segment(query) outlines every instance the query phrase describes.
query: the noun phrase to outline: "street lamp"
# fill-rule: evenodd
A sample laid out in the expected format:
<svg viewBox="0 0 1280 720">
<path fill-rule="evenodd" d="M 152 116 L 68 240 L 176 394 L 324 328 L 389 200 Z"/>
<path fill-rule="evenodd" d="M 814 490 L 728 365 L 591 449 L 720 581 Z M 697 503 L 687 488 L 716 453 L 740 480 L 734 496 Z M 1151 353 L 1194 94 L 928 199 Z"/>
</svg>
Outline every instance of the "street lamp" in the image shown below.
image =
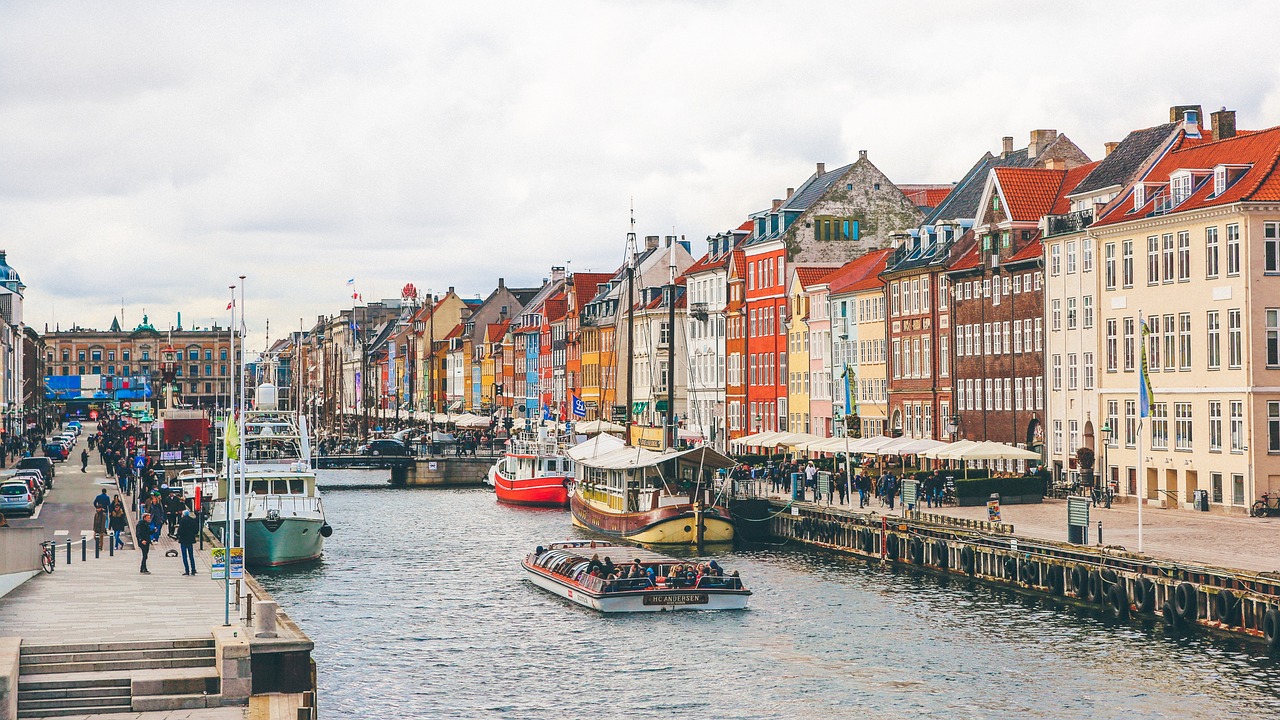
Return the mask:
<svg viewBox="0 0 1280 720">
<path fill-rule="evenodd" d="M 1104 441 L 1103 450 L 1103 462 L 1104 482 L 1107 483 L 1107 488 L 1110 489 L 1110 482 L 1111 474 L 1108 459 L 1108 447 L 1111 443 L 1112 437 L 1114 430 L 1107 421 L 1104 423 L 1100 429 L 1102 433 Z"/>
</svg>

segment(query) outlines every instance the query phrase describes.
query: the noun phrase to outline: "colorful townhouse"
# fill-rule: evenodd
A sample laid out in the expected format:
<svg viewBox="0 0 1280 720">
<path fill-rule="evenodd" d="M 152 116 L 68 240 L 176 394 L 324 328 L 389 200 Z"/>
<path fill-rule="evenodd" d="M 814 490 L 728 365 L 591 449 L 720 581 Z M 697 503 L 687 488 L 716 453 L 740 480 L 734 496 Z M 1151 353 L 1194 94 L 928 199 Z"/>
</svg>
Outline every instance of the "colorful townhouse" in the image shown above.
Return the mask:
<svg viewBox="0 0 1280 720">
<path fill-rule="evenodd" d="M 888 401 L 886 371 L 885 286 L 880 277 L 893 250 L 887 248 L 871 252 L 843 266 L 827 278 L 829 300 L 833 430 L 833 436 L 873 437 L 885 434 Z"/>
<path fill-rule="evenodd" d="M 829 324 L 826 320 L 826 277 L 838 268 L 827 265 L 794 265 L 789 269 L 787 331 L 787 387 L 788 427 L 796 431 L 829 436 L 830 400 L 830 382 L 822 380 L 822 371 L 814 369 L 814 363 L 825 366 L 822 346 L 829 334 Z M 825 399 L 825 423 L 813 420 L 813 403 L 816 398 L 820 402 Z"/>
<path fill-rule="evenodd" d="M 701 439 L 722 450 L 727 448 L 726 429 L 726 341 L 728 269 L 734 250 L 750 234 L 751 226 L 749 222 L 735 229 L 708 237 L 708 252 L 685 272 L 689 299 L 687 331 L 690 357 L 689 400 L 689 415 L 685 424 L 691 439 Z"/>
<path fill-rule="evenodd" d="M 754 416 L 749 414 L 747 395 L 747 319 L 745 295 L 746 283 L 746 265 L 745 252 L 735 247 L 729 255 L 726 267 L 725 336 L 725 396 L 727 441 L 740 438 L 754 431 L 758 424 L 754 422 Z"/>
</svg>

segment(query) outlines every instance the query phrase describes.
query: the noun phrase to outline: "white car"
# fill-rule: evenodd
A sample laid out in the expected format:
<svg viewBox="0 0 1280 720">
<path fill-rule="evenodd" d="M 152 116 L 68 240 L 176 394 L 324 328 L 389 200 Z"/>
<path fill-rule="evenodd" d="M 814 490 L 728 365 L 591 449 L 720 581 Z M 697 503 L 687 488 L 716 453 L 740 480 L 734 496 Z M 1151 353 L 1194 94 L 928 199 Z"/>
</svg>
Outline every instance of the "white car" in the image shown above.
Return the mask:
<svg viewBox="0 0 1280 720">
<path fill-rule="evenodd" d="M 36 504 L 35 495 L 31 491 L 26 482 L 19 480 L 12 480 L 0 483 L 0 512 L 7 514 L 24 514 L 29 517 L 34 515 Z"/>
</svg>

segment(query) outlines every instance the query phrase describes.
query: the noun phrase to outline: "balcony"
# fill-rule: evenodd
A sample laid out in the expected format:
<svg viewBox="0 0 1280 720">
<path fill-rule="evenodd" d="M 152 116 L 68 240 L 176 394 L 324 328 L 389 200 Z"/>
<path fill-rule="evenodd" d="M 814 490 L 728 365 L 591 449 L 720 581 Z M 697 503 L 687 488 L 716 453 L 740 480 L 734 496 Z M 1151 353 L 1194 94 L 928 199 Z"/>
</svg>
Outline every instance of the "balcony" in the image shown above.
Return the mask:
<svg viewBox="0 0 1280 720">
<path fill-rule="evenodd" d="M 1052 215 L 1046 216 L 1047 224 L 1047 230 L 1046 237 L 1079 232 L 1089 227 L 1094 220 L 1093 208 L 1060 215 Z"/>
</svg>

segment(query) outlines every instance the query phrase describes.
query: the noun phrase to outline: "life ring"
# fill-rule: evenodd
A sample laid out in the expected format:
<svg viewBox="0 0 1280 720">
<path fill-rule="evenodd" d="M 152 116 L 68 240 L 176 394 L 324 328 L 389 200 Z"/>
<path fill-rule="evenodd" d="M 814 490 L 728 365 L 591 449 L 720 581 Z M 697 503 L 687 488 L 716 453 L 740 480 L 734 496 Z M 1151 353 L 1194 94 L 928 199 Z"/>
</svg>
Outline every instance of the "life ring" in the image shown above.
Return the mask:
<svg viewBox="0 0 1280 720">
<path fill-rule="evenodd" d="M 924 543 L 918 538 L 913 538 L 910 542 L 910 553 L 912 562 L 918 565 L 924 565 Z"/>
<path fill-rule="evenodd" d="M 935 563 L 939 568 L 946 569 L 950 567 L 950 561 L 948 547 L 945 542 L 941 540 L 937 540 L 934 544 L 934 555 Z"/>
<path fill-rule="evenodd" d="M 961 568 L 966 574 L 973 575 L 974 573 L 976 560 L 974 550 L 967 545 L 961 548 L 960 557 Z"/>
<path fill-rule="evenodd" d="M 1273 606 L 1264 613 L 1262 623 L 1263 636 L 1270 650 L 1275 650 L 1280 649 L 1280 610 Z"/>
<path fill-rule="evenodd" d="M 1022 582 L 1028 585 L 1034 586 L 1039 584 L 1039 569 L 1036 563 L 1029 561 L 1023 561 L 1019 563 L 1019 577 Z"/>
<path fill-rule="evenodd" d="M 1216 595 L 1215 602 L 1218 621 L 1228 625 L 1236 625 L 1239 607 L 1239 602 L 1234 593 L 1229 590 L 1222 590 Z"/>
<path fill-rule="evenodd" d="M 1174 595 L 1174 607 L 1180 617 L 1189 623 L 1194 622 L 1198 616 L 1198 601 L 1196 587 L 1190 583 L 1183 582 L 1176 587 Z"/>
<path fill-rule="evenodd" d="M 1100 572 L 1096 571 L 1091 571 L 1088 577 L 1088 598 L 1095 603 L 1101 603 L 1105 600 L 1106 586 Z"/>
<path fill-rule="evenodd" d="M 1113 617 L 1117 619 L 1124 619 L 1128 618 L 1130 610 L 1129 598 L 1124 586 L 1121 584 L 1117 583 L 1109 586 L 1106 595 L 1107 604 Z"/>
<path fill-rule="evenodd" d="M 1018 560 L 1012 556 L 1006 556 L 1003 562 L 1004 576 L 1008 579 L 1013 580 L 1017 579 Z"/>
<path fill-rule="evenodd" d="M 1183 618 L 1177 613 L 1172 600 L 1166 600 L 1163 604 L 1161 610 L 1161 616 L 1166 627 L 1170 629 L 1181 629 L 1185 624 Z"/>
<path fill-rule="evenodd" d="M 1084 599 L 1088 589 L 1088 573 L 1084 566 L 1077 565 L 1072 568 L 1071 581 L 1073 593 L 1077 598 Z"/>
<path fill-rule="evenodd" d="M 1050 566 L 1047 570 L 1047 577 L 1045 578 L 1051 595 L 1060 596 L 1063 594 L 1065 581 L 1063 569 L 1055 566 Z"/>
<path fill-rule="evenodd" d="M 897 535 L 889 534 L 886 539 L 886 553 L 889 559 L 895 561 L 899 559 L 900 539 Z"/>
<path fill-rule="evenodd" d="M 1144 577 L 1140 577 L 1133 583 L 1133 592 L 1134 604 L 1138 612 L 1143 613 L 1149 613 L 1153 611 L 1155 607 L 1156 591 L 1156 586 L 1154 582 L 1148 578 Z"/>
</svg>

